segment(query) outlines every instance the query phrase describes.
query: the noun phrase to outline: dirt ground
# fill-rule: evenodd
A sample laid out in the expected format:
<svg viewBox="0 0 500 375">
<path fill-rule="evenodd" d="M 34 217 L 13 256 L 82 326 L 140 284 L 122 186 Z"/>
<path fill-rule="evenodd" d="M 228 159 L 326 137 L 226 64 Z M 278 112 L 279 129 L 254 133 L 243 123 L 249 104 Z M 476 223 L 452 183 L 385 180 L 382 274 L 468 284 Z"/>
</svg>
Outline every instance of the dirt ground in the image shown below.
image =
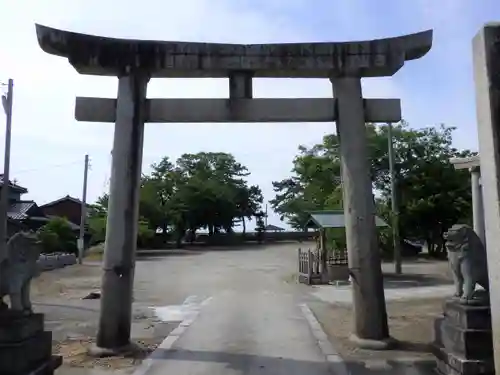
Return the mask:
<svg viewBox="0 0 500 375">
<path fill-rule="evenodd" d="M 155 318 L 151 310 L 137 305 L 133 307 L 132 340 L 137 346 L 134 350 L 124 356 L 104 358 L 94 358 L 87 355 L 88 350 L 94 343 L 99 315 L 99 300 L 82 300 L 85 296 L 100 289 L 101 273 L 101 266 L 98 262 L 81 265 L 75 265 L 64 268 L 42 273 L 32 281 L 31 292 L 34 310 L 45 314 L 45 329 L 53 332 L 53 353 L 63 357 L 63 366 L 57 372 L 61 374 L 73 373 L 75 368 L 80 374 L 97 373 L 93 370 L 120 370 L 124 373 L 132 372 L 163 340 L 177 324 L 163 323 Z"/>
<path fill-rule="evenodd" d="M 76 265 L 41 273 L 38 277 L 32 280 L 31 287 L 31 296 L 34 302 L 40 299 L 46 298 L 55 299 L 63 297 L 73 299 L 80 299 L 89 291 L 100 289 L 100 284 L 102 271 L 99 263 L 89 263 L 91 264 Z"/>
<path fill-rule="evenodd" d="M 89 368 L 99 368 L 105 370 L 113 370 L 120 369 L 133 371 L 142 361 L 153 352 L 162 340 L 149 339 L 137 340 L 136 343 L 138 347 L 133 351 L 123 356 L 118 357 L 98 358 L 90 357 L 87 353 L 94 342 L 91 337 L 86 339 L 55 341 L 53 344 L 53 354 L 62 355 L 64 366 L 68 367 Z"/>
<path fill-rule="evenodd" d="M 313 312 L 341 356 L 348 362 L 360 362 L 378 359 L 409 361 L 434 361 L 429 345 L 433 339 L 433 328 L 434 320 L 443 313 L 444 298 L 422 298 L 392 301 L 386 302 L 390 335 L 396 340 L 397 344 L 392 350 L 380 351 L 358 349 L 349 340 L 353 325 L 353 312 L 351 306 L 332 304 L 328 304 L 321 302 L 311 302 L 310 306 Z M 427 261 L 419 261 L 406 266 L 403 273 L 409 276 L 421 275 L 438 282 L 451 282 L 451 276 L 447 262 Z M 392 264 L 383 264 L 382 268 L 387 274 L 392 270 Z"/>
<path fill-rule="evenodd" d="M 387 307 L 390 335 L 398 341 L 397 347 L 392 350 L 382 351 L 365 350 L 356 348 L 349 340 L 353 325 L 353 315 L 351 307 L 331 305 L 326 308 L 312 302 L 311 308 L 325 331 L 330 338 L 339 354 L 347 361 L 363 361 L 373 359 L 388 359 L 397 358 L 402 359 L 429 360 L 433 358 L 428 344 L 433 340 L 433 320 L 442 313 L 443 299 L 435 299 L 396 301 L 387 303 Z"/>
</svg>

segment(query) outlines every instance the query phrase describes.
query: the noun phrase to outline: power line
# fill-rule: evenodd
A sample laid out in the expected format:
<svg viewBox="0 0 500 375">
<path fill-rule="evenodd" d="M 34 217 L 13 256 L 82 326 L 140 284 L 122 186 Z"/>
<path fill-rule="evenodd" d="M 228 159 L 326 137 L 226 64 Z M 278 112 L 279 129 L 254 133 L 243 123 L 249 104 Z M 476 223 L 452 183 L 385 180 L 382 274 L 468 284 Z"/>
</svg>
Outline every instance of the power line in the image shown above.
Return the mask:
<svg viewBox="0 0 500 375">
<path fill-rule="evenodd" d="M 31 172 L 33 172 L 45 170 L 49 168 L 57 168 L 72 165 L 79 163 L 81 163 L 81 161 L 74 161 L 70 162 L 66 162 L 68 163 L 50 165 L 42 167 L 31 169 L 22 170 L 18 171 L 15 172 L 16 175 L 19 174 Z"/>
</svg>

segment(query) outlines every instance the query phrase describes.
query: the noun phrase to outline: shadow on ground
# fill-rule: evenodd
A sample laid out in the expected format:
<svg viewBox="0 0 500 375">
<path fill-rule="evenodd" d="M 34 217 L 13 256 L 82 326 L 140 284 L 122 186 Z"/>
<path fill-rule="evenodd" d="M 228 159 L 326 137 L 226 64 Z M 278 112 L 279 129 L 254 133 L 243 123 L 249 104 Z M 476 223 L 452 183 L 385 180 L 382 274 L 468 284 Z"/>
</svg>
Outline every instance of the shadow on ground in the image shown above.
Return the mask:
<svg viewBox="0 0 500 375">
<path fill-rule="evenodd" d="M 138 261 L 154 261 L 161 257 L 176 256 L 191 256 L 200 255 L 204 253 L 200 251 L 184 250 L 166 250 L 141 250 L 136 253 L 136 257 Z"/>
<path fill-rule="evenodd" d="M 257 371 L 261 374 L 279 374 L 302 375 L 306 374 L 317 375 L 325 375 L 329 374 L 342 375 L 352 374 L 361 375 L 381 374 L 388 375 L 404 375 L 411 367 L 411 374 L 429 375 L 433 373 L 434 363 L 429 362 L 407 363 L 395 361 L 385 361 L 383 365 L 367 367 L 367 363 L 351 362 L 320 362 L 256 355 L 223 352 L 201 351 L 196 351 L 177 349 L 169 350 L 157 349 L 150 358 L 158 360 L 171 360 L 172 367 L 165 363 L 165 371 L 182 371 L 186 368 L 182 362 L 223 364 L 226 368 L 238 373 L 253 373 Z M 161 370 L 161 362 L 154 366 Z M 214 366 L 214 370 L 220 370 L 220 365 Z"/>
<path fill-rule="evenodd" d="M 441 277 L 437 275 L 413 274 L 402 274 L 388 273 L 384 273 L 384 288 L 403 288 L 420 287 L 433 286 L 444 285 L 448 285 L 452 284 L 452 281 L 444 277 Z"/>
</svg>

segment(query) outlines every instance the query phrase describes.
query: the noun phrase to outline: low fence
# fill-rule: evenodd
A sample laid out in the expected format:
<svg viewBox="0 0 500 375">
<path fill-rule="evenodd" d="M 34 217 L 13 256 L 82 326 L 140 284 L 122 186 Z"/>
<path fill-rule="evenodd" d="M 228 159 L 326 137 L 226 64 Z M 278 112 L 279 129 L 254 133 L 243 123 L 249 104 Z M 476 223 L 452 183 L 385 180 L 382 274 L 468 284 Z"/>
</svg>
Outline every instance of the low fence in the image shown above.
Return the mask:
<svg viewBox="0 0 500 375">
<path fill-rule="evenodd" d="M 347 251 L 340 251 L 330 255 L 327 261 L 328 266 L 329 265 L 336 266 L 347 266 L 348 262 Z"/>
<path fill-rule="evenodd" d="M 306 252 L 299 248 L 298 251 L 299 278 L 299 282 L 304 283 L 309 285 L 322 282 L 323 278 L 320 272 L 320 257 L 318 253 L 310 250 L 309 248 Z"/>
<path fill-rule="evenodd" d="M 74 254 L 57 253 L 53 254 L 41 254 L 37 262 L 37 266 L 39 271 L 41 272 L 66 267 L 66 266 L 76 264 L 77 260 L 76 256 Z"/>
<path fill-rule="evenodd" d="M 311 251 L 311 249 L 304 251 L 299 248 L 298 253 L 299 282 L 311 285 L 313 284 L 328 283 L 332 281 L 345 281 L 349 280 L 348 258 L 347 251 L 337 252 L 329 256 L 326 263 L 328 269 L 322 272 L 321 266 L 321 254 L 317 251 Z"/>
<path fill-rule="evenodd" d="M 347 251 L 345 250 L 343 251 L 338 251 L 328 257 L 327 261 L 328 281 L 330 282 L 349 281 L 350 276 L 348 264 L 348 260 Z"/>
</svg>

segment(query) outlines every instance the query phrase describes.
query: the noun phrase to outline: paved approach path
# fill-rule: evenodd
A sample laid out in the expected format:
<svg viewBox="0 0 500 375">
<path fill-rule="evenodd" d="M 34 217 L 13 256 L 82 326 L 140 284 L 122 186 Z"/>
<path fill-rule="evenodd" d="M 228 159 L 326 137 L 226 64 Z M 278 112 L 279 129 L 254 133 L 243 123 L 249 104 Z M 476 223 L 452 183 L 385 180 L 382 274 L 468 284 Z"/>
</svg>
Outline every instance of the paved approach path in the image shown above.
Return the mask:
<svg viewBox="0 0 500 375">
<path fill-rule="evenodd" d="M 285 246 L 273 246 L 260 250 L 219 251 L 192 256 L 165 258 L 151 263 L 148 273 L 163 270 L 165 293 L 175 290 L 179 293 L 201 296 L 208 301 L 201 309 L 195 318 L 179 328 L 184 332 L 177 337 L 169 337 L 166 341 L 167 350 L 157 350 L 154 360 L 146 371 L 146 375 L 181 374 L 213 375 L 252 374 L 322 375 L 330 374 L 326 360 L 299 305 L 308 298 L 303 286 L 289 282 L 296 266 L 296 245 Z"/>
</svg>

